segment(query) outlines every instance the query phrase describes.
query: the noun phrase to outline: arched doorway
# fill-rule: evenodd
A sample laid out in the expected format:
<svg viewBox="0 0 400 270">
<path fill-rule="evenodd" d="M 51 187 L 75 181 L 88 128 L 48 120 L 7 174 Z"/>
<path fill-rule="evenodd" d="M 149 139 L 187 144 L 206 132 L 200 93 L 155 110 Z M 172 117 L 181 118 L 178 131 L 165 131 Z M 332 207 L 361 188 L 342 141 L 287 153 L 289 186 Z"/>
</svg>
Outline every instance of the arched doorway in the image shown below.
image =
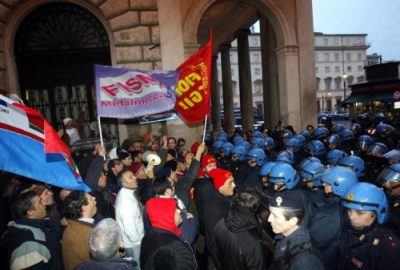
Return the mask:
<svg viewBox="0 0 400 270">
<path fill-rule="evenodd" d="M 87 103 L 88 109 L 85 117 L 84 128 L 85 134 L 89 136 L 90 130 L 89 123 L 96 120 L 93 64 L 111 65 L 109 42 L 106 31 L 98 19 L 88 11 L 80 6 L 69 3 L 62 3 L 58 2 L 41 6 L 30 13 L 22 22 L 17 30 L 14 42 L 14 49 L 20 87 L 20 93 L 26 104 L 41 111 L 44 116 L 49 120 L 56 129 L 63 128 L 62 120 L 66 117 L 77 118 L 83 105 Z M 114 145 L 118 141 L 118 130 L 116 120 L 104 120 L 103 128 Z"/>
</svg>

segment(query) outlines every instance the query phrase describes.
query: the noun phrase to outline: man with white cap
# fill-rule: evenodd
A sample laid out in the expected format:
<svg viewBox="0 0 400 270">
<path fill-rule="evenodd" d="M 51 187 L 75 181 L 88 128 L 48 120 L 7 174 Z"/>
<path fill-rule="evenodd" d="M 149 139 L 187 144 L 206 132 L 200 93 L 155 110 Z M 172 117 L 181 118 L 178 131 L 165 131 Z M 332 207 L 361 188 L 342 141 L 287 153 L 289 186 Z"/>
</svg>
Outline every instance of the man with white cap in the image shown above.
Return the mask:
<svg viewBox="0 0 400 270">
<path fill-rule="evenodd" d="M 81 129 L 80 131 L 82 125 L 84 121 L 86 109 L 87 109 L 87 105 L 86 104 L 82 105 L 82 106 L 80 114 L 77 120 L 73 120 L 72 118 L 68 117 L 62 120 L 65 128 L 64 133 L 62 137 L 67 144 L 71 145 L 82 138 L 83 138 L 83 134 Z M 67 138 L 64 137 L 69 137 L 69 142 Z"/>
</svg>

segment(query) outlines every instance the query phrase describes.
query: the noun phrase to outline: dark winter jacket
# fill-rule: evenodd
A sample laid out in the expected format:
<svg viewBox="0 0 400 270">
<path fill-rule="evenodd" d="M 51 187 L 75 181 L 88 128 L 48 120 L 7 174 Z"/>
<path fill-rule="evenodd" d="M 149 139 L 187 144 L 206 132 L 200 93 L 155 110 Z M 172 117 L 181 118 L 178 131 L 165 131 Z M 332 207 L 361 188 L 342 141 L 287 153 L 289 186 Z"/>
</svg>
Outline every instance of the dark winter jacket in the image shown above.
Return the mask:
<svg viewBox="0 0 400 270">
<path fill-rule="evenodd" d="M 90 166 L 86 177 L 85 182 L 92 190 L 91 194 L 96 198 L 97 213 L 101 215 L 102 217 L 107 218 L 111 218 L 115 219 L 115 209 L 112 202 L 112 196 L 110 192 L 106 188 L 102 188 L 98 186 L 98 181 L 100 177 L 101 172 L 103 168 L 104 159 L 101 157 L 96 157 L 93 161 Z"/>
<path fill-rule="evenodd" d="M 215 240 L 215 226 L 219 221 L 227 216 L 230 206 L 231 202 L 231 198 L 226 197 L 221 194 L 214 188 L 210 193 L 207 198 L 208 203 L 204 211 L 205 238 L 206 245 L 210 255 L 213 259 L 216 264 L 217 262 L 217 258 Z"/>
<path fill-rule="evenodd" d="M 10 268 L 21 269 L 31 267 L 28 269 L 64 269 L 63 261 L 59 239 L 54 235 L 43 220 L 20 219 L 15 221 L 11 221 L 8 225 L 7 230 L 2 237 L 1 242 L 2 249 L 6 251 L 4 255 L 10 264 Z M 32 258 L 36 258 L 38 262 L 33 262 Z"/>
<path fill-rule="evenodd" d="M 218 259 L 217 265 L 221 267 L 221 269 L 242 270 L 251 269 L 266 269 L 265 256 L 264 258 L 265 251 L 261 242 L 257 229 L 259 225 L 254 212 L 247 208 L 239 206 L 232 206 L 226 218 L 220 220 L 215 227 L 216 258 Z"/>
<path fill-rule="evenodd" d="M 175 193 L 178 198 L 183 202 L 186 207 L 186 210 L 190 213 L 197 217 L 198 215 L 196 207 L 193 202 L 189 196 L 189 190 L 192 186 L 196 178 L 198 171 L 200 167 L 200 163 L 198 160 L 194 159 L 191 164 L 190 166 L 183 176 L 179 177 L 177 182 L 175 186 Z"/>
<path fill-rule="evenodd" d="M 324 268 L 322 263 L 318 256 L 318 252 L 313 247 L 310 236 L 306 230 L 302 227 L 301 227 L 287 237 L 285 237 L 282 235 L 278 235 L 275 239 L 276 243 L 274 255 L 274 261 L 270 269 L 277 270 L 323 270 Z"/>
<path fill-rule="evenodd" d="M 309 232 L 316 247 L 321 251 L 321 258 L 324 264 L 326 270 L 332 269 L 336 269 L 339 253 L 339 245 L 341 236 L 343 220 L 342 218 L 340 202 L 339 198 L 334 197 L 329 199 L 325 199 L 326 204 L 318 209 L 310 221 L 308 226 Z"/>
</svg>

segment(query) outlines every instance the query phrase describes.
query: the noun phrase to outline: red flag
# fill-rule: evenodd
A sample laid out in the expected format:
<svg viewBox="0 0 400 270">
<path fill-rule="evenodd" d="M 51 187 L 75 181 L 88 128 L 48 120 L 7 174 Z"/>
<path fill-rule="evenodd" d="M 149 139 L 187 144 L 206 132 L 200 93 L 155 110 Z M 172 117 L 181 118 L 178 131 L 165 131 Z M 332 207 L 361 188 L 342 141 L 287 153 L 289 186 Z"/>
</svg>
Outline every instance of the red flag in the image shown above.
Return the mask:
<svg viewBox="0 0 400 270">
<path fill-rule="evenodd" d="M 193 124 L 204 120 L 205 116 L 209 114 L 210 108 L 210 93 L 212 65 L 212 31 L 210 34 L 210 38 L 207 44 L 176 69 L 181 72 L 179 78 L 178 84 L 176 88 L 177 98 L 175 106 L 175 109 L 181 118 L 189 124 Z"/>
</svg>

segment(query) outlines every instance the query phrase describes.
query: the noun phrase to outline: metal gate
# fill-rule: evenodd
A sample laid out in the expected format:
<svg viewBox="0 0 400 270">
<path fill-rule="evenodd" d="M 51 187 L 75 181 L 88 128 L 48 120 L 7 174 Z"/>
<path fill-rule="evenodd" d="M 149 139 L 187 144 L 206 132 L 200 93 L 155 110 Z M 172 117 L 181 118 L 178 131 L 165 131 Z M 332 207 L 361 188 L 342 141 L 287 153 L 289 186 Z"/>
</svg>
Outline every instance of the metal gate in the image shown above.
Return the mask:
<svg viewBox="0 0 400 270">
<path fill-rule="evenodd" d="M 67 117 L 77 119 L 83 105 L 87 104 L 87 110 L 84 123 L 84 132 L 87 137 L 90 133 L 90 121 L 96 121 L 96 99 L 94 85 L 94 77 L 93 64 L 111 65 L 109 44 L 107 34 L 104 28 L 95 16 L 86 10 L 74 4 L 60 2 L 42 6 L 34 11 L 25 18 L 17 32 L 14 46 L 19 79 L 22 98 L 27 105 L 39 110 L 56 129 L 63 128 L 63 119 Z M 102 127 L 105 135 L 115 147 L 119 143 L 117 119 L 102 119 Z"/>
</svg>

